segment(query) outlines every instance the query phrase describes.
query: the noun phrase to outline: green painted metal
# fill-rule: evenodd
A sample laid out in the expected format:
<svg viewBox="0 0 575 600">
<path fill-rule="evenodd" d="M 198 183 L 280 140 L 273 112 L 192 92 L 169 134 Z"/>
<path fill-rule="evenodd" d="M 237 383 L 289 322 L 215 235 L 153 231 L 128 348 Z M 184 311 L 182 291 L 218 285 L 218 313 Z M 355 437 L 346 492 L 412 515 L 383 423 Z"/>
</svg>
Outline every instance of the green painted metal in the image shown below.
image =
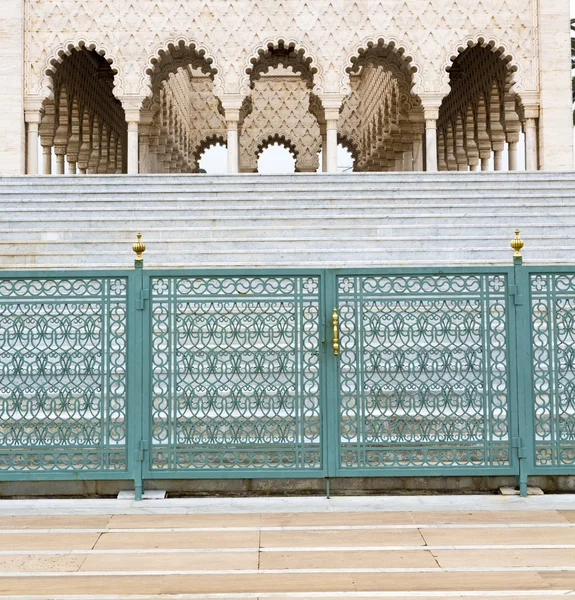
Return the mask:
<svg viewBox="0 0 575 600">
<path fill-rule="evenodd" d="M 573 473 L 575 462 L 575 269 L 543 268 L 526 268 L 529 284 L 529 300 L 526 307 L 530 311 L 531 331 L 531 386 L 532 394 L 530 398 L 532 430 L 531 435 L 535 445 L 531 448 L 533 472 Z"/>
<path fill-rule="evenodd" d="M 126 322 L 130 274 L 54 274 L 37 276 L 27 273 L 0 277 L 0 476 L 5 479 L 90 477 L 109 478 L 130 478 L 127 444 L 127 388 L 128 346 Z"/>
<path fill-rule="evenodd" d="M 253 476 L 323 474 L 321 357 L 322 349 L 321 274 L 312 274 L 181 274 L 158 273 L 149 276 L 150 302 L 149 334 L 150 388 L 149 421 L 145 427 L 149 433 L 150 451 L 147 476 L 166 477 L 199 476 Z"/>
<path fill-rule="evenodd" d="M 509 352 L 509 270 L 484 272 L 342 274 L 338 276 L 337 291 L 341 320 L 341 340 L 339 418 L 340 429 L 339 474 L 370 474 L 445 473 L 448 468 L 453 474 L 482 470 L 511 472 L 514 468 Z"/>
<path fill-rule="evenodd" d="M 571 473 L 575 462 L 575 267 L 525 267 L 518 258 L 511 267 L 325 270 L 146 270 L 138 260 L 133 271 L 7 272 L 0 275 L 0 479 L 131 479 L 140 499 L 146 478 L 325 477 L 328 491 L 330 478 L 345 476 L 473 475 L 515 475 L 524 495 L 529 475 Z M 340 355 L 333 355 L 333 309 L 339 312 Z"/>
</svg>

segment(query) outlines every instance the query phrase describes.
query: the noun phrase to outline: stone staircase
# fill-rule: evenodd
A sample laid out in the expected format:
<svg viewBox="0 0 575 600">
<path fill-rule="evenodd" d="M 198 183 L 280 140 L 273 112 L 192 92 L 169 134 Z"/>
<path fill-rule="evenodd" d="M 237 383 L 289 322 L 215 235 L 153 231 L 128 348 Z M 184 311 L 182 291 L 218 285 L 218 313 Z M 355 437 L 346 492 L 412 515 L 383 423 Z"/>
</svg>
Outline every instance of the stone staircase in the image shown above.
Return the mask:
<svg viewBox="0 0 575 600">
<path fill-rule="evenodd" d="M 366 266 L 511 264 L 512 254 L 509 243 L 517 226 L 526 243 L 524 257 L 528 264 L 575 264 L 575 172 L 559 173 L 419 173 L 261 176 L 257 175 L 216 176 L 188 175 L 0 177 L 0 269 L 31 269 L 132 267 L 134 256 L 130 248 L 138 231 L 149 248 L 145 255 L 146 267 L 355 267 Z"/>
</svg>

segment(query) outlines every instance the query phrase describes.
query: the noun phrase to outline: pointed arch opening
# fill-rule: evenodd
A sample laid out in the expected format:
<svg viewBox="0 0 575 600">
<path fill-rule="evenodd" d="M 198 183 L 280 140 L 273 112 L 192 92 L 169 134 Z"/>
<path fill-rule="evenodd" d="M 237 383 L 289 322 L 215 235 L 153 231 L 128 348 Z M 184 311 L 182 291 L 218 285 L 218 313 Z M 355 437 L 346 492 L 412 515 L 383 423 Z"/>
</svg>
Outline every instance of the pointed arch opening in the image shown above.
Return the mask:
<svg viewBox="0 0 575 600">
<path fill-rule="evenodd" d="M 367 43 L 349 58 L 346 73 L 349 79 L 350 92 L 342 106 L 339 124 L 339 137 L 352 151 L 355 171 L 388 171 L 419 170 L 416 158 L 422 154 L 423 136 L 423 113 L 419 97 L 413 93 L 414 77 L 418 70 L 411 56 L 393 42 L 381 38 Z"/>
<path fill-rule="evenodd" d="M 514 91 L 516 67 L 510 55 L 493 43 L 486 43 L 481 39 L 478 43 L 470 42 L 455 55 L 447 69 L 450 90 L 440 107 L 437 125 L 440 134 L 438 140 L 438 152 L 443 169 L 464 171 L 515 170 L 520 169 L 520 144 L 523 138 L 521 130 L 520 103 Z"/>
<path fill-rule="evenodd" d="M 46 72 L 52 93 L 44 102 L 42 118 L 39 127 L 39 136 L 43 157 L 43 173 L 71 174 L 80 173 L 120 173 L 126 171 L 126 148 L 127 128 L 124 110 L 120 102 L 113 94 L 116 72 L 110 60 L 92 46 L 79 43 L 78 47 L 72 47 L 52 61 Z"/>
</svg>

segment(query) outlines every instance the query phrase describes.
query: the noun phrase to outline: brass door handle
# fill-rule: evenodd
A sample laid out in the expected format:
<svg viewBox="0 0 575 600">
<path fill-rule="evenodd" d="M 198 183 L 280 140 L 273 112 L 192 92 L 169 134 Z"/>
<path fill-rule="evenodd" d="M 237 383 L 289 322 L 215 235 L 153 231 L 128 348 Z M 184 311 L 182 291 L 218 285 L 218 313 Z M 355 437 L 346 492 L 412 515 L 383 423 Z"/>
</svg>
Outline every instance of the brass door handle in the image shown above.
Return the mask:
<svg viewBox="0 0 575 600">
<path fill-rule="evenodd" d="M 334 308 L 332 317 L 333 327 L 333 351 L 335 356 L 339 356 L 339 318 L 337 308 Z"/>
</svg>

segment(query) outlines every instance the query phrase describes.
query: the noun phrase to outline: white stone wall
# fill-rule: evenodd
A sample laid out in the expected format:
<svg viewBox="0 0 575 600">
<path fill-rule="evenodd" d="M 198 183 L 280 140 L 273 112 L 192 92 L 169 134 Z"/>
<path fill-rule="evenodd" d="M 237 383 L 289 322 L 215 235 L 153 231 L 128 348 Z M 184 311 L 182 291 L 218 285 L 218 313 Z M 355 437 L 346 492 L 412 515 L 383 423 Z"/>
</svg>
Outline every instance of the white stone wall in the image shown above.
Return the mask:
<svg viewBox="0 0 575 600">
<path fill-rule="evenodd" d="M 27 103 L 50 95 L 50 75 L 46 72 L 51 63 L 82 43 L 104 53 L 117 71 L 115 94 L 122 99 L 150 94 L 150 66 L 160 50 L 180 39 L 196 45 L 209 58 L 216 69 L 215 91 L 220 97 L 229 94 L 248 95 L 250 61 L 270 43 L 292 42 L 309 57 L 315 70 L 314 91 L 317 95 L 349 93 L 348 66 L 362 48 L 381 39 L 401 50 L 415 68 L 413 92 L 422 96 L 445 95 L 449 90 L 446 68 L 461 47 L 481 40 L 501 49 L 513 72 L 512 83 L 523 104 L 538 112 L 540 102 L 540 167 L 547 169 L 572 169 L 568 0 L 312 0 L 105 0 L 0 0 L 0 22 L 2 61 L 0 99 L 3 105 L 1 123 L 3 135 L 1 173 L 22 172 L 23 115 L 20 83 L 24 61 L 24 90 Z M 22 2 L 25 2 L 25 57 L 21 58 Z"/>
<path fill-rule="evenodd" d="M 24 120 L 23 87 L 24 61 L 23 57 L 24 45 L 24 0 L 0 0 L 0 146 L 0 174 L 19 174 L 24 172 Z"/>
<path fill-rule="evenodd" d="M 316 91 L 338 93 L 348 88 L 346 69 L 352 56 L 369 41 L 381 38 L 403 49 L 417 67 L 415 92 L 449 90 L 446 68 L 459 46 L 465 46 L 467 41 L 482 38 L 504 48 L 517 70 L 517 90 L 537 90 L 539 77 L 536 57 L 538 10 L 537 0 L 313 0 L 209 0 L 27 0 L 26 90 L 29 95 L 47 91 L 49 80 L 43 73 L 50 61 L 70 45 L 82 41 L 93 43 L 112 60 L 118 70 L 117 95 L 147 93 L 148 77 L 145 71 L 151 59 L 171 41 L 181 38 L 197 43 L 212 58 L 221 76 L 216 83 L 220 92 L 230 93 L 247 92 L 249 81 L 244 69 L 268 42 L 280 40 L 293 41 L 311 57 L 318 71 L 315 79 Z M 547 6 L 562 5 L 568 0 L 544 0 Z"/>
</svg>

